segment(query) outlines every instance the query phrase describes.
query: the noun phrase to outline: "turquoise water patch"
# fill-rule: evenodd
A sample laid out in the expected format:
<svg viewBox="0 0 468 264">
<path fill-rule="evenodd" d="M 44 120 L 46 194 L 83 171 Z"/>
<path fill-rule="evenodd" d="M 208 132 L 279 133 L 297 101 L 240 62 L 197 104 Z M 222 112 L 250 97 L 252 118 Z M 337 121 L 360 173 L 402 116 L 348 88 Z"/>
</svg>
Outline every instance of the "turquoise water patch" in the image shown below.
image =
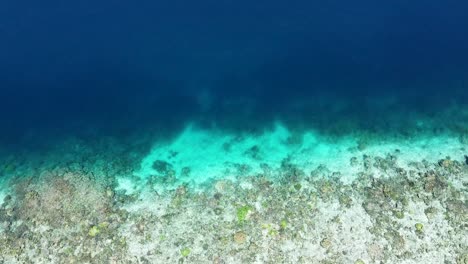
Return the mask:
<svg viewBox="0 0 468 264">
<path fill-rule="evenodd" d="M 267 130 L 259 134 L 237 134 L 224 132 L 219 130 L 201 129 L 193 124 L 189 125 L 178 135 L 169 141 L 155 143 L 150 151 L 142 160 L 139 169 L 134 172 L 134 178 L 119 178 L 120 189 L 135 190 L 149 182 L 161 189 L 173 189 L 182 184 L 187 185 L 195 189 L 214 180 L 221 179 L 229 179 L 234 180 L 240 177 L 258 175 L 264 175 L 276 179 L 281 173 L 281 167 L 285 164 L 292 164 L 299 169 L 308 174 L 319 167 L 325 168 L 329 173 L 338 172 L 342 181 L 349 182 L 354 179 L 359 169 L 352 163 L 353 158 L 360 158 L 364 155 L 379 156 L 395 155 L 398 159 L 399 165 L 404 167 L 413 161 L 424 159 L 432 162 L 449 155 L 462 158 L 465 148 L 459 137 L 450 134 L 430 135 L 421 134 L 416 137 L 398 138 L 368 138 L 364 135 L 361 137 L 354 135 L 332 138 L 326 137 L 312 130 L 298 132 L 292 131 L 278 121 L 273 129 Z"/>
</svg>

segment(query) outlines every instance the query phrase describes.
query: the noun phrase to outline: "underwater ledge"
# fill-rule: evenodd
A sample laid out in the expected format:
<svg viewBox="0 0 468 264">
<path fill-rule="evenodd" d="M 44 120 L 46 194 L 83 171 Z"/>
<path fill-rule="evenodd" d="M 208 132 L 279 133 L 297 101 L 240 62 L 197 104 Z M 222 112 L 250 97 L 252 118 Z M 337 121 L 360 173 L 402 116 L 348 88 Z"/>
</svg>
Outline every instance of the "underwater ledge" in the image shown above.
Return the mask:
<svg viewBox="0 0 468 264">
<path fill-rule="evenodd" d="M 467 233 L 464 227 L 468 214 L 466 202 L 468 172 L 466 135 L 453 133 L 422 133 L 410 136 L 388 137 L 358 133 L 333 138 L 313 131 L 294 131 L 277 122 L 273 128 L 262 132 L 240 135 L 189 125 L 180 133 L 162 141 L 152 142 L 152 136 L 144 140 L 151 146 L 134 150 L 119 144 L 117 138 L 101 138 L 101 144 L 89 144 L 74 137 L 44 153 L 12 155 L 2 159 L 0 185 L 0 260 L 6 263 L 276 263 L 372 263 L 381 261 L 395 263 L 445 262 L 464 263 L 468 258 L 465 245 Z"/>
</svg>

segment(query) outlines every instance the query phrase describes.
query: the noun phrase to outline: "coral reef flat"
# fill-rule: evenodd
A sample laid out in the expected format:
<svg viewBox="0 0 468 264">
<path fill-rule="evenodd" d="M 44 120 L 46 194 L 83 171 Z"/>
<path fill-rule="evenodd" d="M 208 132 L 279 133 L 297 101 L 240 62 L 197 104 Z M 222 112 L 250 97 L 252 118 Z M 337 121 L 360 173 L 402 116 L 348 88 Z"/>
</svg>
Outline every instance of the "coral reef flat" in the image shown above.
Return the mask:
<svg viewBox="0 0 468 264">
<path fill-rule="evenodd" d="M 271 130 L 249 135 L 234 135 L 212 130 L 205 130 L 189 125 L 179 134 L 160 142 L 153 142 L 150 136 L 142 140 L 147 147 L 132 147 L 110 137 L 100 139 L 98 144 L 72 137 L 45 150 L 12 154 L 2 153 L 1 167 L 0 248 L 0 262 L 5 263 L 396 263 L 451 263 L 464 264 L 468 262 L 467 196 L 468 180 L 467 146 L 464 134 L 444 133 L 433 134 L 425 133 L 384 139 L 368 134 L 334 138 L 308 131 L 294 132 L 277 123 Z"/>
</svg>

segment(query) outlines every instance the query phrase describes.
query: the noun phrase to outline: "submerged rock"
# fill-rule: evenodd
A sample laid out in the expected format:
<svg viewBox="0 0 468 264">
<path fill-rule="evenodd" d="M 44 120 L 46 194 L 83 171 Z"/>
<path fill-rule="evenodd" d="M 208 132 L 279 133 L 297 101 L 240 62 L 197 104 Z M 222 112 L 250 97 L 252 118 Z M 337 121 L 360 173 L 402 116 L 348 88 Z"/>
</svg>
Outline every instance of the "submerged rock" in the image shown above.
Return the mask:
<svg viewBox="0 0 468 264">
<path fill-rule="evenodd" d="M 446 168 L 448 168 L 453 165 L 453 161 L 448 158 L 446 158 L 441 160 L 440 159 L 439 164 L 440 166 Z"/>
<path fill-rule="evenodd" d="M 238 244 L 244 244 L 246 242 L 247 236 L 244 232 L 240 231 L 235 233 L 233 239 L 234 237 L 234 241 Z"/>
<path fill-rule="evenodd" d="M 326 238 L 325 238 L 321 240 L 320 245 L 322 247 L 326 249 L 330 248 L 332 245 L 332 243 L 330 239 Z"/>
<path fill-rule="evenodd" d="M 437 213 L 437 209 L 434 207 L 429 207 L 425 209 L 424 212 L 427 218 L 430 220 L 434 219 L 434 218 Z"/>
<path fill-rule="evenodd" d="M 465 253 L 457 257 L 456 262 L 458 264 L 468 264 L 468 253 Z"/>
<path fill-rule="evenodd" d="M 8 195 L 4 197 L 3 201 L 4 205 L 8 205 L 8 203 L 12 200 L 12 196 L 10 195 Z"/>
<path fill-rule="evenodd" d="M 152 168 L 155 169 L 158 173 L 165 174 L 169 172 L 169 171 L 173 169 L 173 165 L 165 161 L 161 160 L 157 160 L 153 163 Z"/>
</svg>

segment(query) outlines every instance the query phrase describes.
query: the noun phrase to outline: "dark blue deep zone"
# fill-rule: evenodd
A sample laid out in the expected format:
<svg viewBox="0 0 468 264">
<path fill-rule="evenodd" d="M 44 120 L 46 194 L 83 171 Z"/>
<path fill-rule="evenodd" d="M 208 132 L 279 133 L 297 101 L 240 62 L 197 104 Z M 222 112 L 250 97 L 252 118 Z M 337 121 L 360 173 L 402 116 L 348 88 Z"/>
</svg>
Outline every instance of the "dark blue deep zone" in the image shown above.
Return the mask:
<svg viewBox="0 0 468 264">
<path fill-rule="evenodd" d="M 153 129 L 158 131 L 175 132 L 190 120 L 199 120 L 201 124 L 229 129 L 253 130 L 269 126 L 276 118 L 300 127 L 311 125 L 326 132 L 333 124 L 352 119 L 359 129 L 377 129 L 381 124 L 387 132 L 389 122 L 398 123 L 394 129 L 404 129 L 404 125 L 411 125 L 407 112 L 435 115 L 454 103 L 466 107 L 468 95 L 468 2 L 460 0 L 392 1 L 263 1 L 216 0 L 202 1 L 160 0 L 156 1 L 52 1 L 0 0 L 0 50 L 1 136 L 2 144 L 12 144 L 28 138 L 57 138 L 72 134 L 91 137 L 102 134 L 124 137 L 138 131 Z"/>
</svg>

